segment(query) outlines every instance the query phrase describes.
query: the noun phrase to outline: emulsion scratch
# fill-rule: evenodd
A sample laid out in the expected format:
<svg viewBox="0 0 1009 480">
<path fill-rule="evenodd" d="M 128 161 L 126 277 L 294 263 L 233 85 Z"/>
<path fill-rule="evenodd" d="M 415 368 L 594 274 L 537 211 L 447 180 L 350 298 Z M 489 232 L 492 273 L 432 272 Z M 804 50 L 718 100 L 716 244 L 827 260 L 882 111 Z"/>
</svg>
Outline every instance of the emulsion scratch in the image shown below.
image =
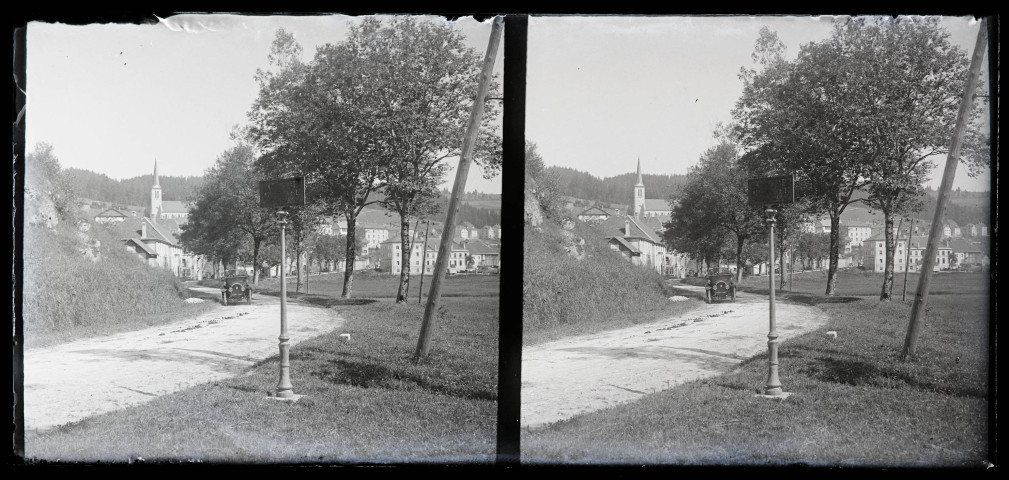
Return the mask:
<svg viewBox="0 0 1009 480">
<path fill-rule="evenodd" d="M 138 393 L 149 396 L 154 397 L 158 395 L 156 394 L 147 392 L 127 387 L 120 385 L 116 386 L 120 388 L 121 388 Z"/>
<path fill-rule="evenodd" d="M 605 385 L 619 389 L 634 393 L 644 395 L 648 393 L 646 392 L 640 391 L 620 386 L 611 384 L 605 384 Z"/>
</svg>

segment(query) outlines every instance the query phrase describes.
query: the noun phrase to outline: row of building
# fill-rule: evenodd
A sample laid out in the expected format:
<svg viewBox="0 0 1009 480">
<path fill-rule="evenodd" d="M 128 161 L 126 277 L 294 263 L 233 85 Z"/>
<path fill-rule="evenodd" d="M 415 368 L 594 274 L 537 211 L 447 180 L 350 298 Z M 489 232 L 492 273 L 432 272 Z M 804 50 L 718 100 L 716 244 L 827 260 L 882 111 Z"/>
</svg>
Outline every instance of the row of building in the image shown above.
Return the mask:
<svg viewBox="0 0 1009 480">
<path fill-rule="evenodd" d="M 688 263 L 693 261 L 685 254 L 668 250 L 662 238 L 663 224 L 669 220 L 671 210 L 667 200 L 646 198 L 639 159 L 637 169 L 637 180 L 633 194 L 633 214 L 627 215 L 617 208 L 610 211 L 597 207 L 586 209 L 577 215 L 578 220 L 596 225 L 602 232 L 611 249 L 617 251 L 634 264 L 652 269 L 663 275 L 681 278 L 690 274 Z M 988 226 L 982 222 L 961 226 L 949 219 L 943 226 L 943 238 L 937 251 L 934 268 L 937 271 L 974 266 L 986 268 L 990 262 L 988 251 Z M 841 224 L 847 238 L 839 262 L 839 268 L 862 266 L 882 273 L 885 267 L 885 241 L 883 227 L 866 224 Z M 920 270 L 929 225 L 921 224 L 911 228 L 904 229 L 897 235 L 894 268 L 898 272 Z M 831 233 L 830 221 L 821 219 L 804 223 L 802 231 Z"/>
<path fill-rule="evenodd" d="M 95 222 L 104 225 L 120 237 L 126 249 L 148 265 L 169 269 L 180 278 L 202 279 L 208 267 L 205 257 L 185 251 L 180 242 L 181 228 L 188 220 L 188 205 L 184 202 L 163 200 L 156 161 L 154 171 L 154 184 L 151 188 L 149 205 L 145 212 L 135 207 L 109 208 L 94 216 Z M 375 269 L 395 274 L 402 272 L 400 253 L 402 249 L 398 219 L 376 210 L 364 210 L 355 223 L 364 231 L 364 242 L 354 269 Z M 469 222 L 463 222 L 454 229 L 450 261 L 448 267 L 450 273 L 482 269 L 499 268 L 501 225 L 478 227 Z M 420 232 L 411 227 L 409 234 L 413 244 L 410 271 L 414 273 L 433 273 L 443 226 L 440 222 L 419 225 Z M 347 235 L 347 220 L 332 217 L 323 219 L 318 226 L 320 233 Z"/>
<path fill-rule="evenodd" d="M 963 227 L 948 219 L 942 226 L 941 237 L 937 248 L 933 266 L 934 272 L 954 268 L 977 267 L 983 268 L 989 265 L 990 259 L 988 252 L 988 226 L 983 223 L 969 224 Z M 843 246 L 847 262 L 854 265 L 880 272 L 885 270 L 885 247 L 886 243 L 884 226 L 864 224 L 844 224 L 840 225 L 842 231 L 846 231 L 847 240 Z M 924 222 L 905 228 L 900 225 L 892 227 L 895 240 L 894 261 L 894 270 L 898 272 L 909 271 L 920 271 L 931 225 Z M 804 231 L 830 233 L 830 222 L 826 220 L 818 220 L 804 225 Z"/>
</svg>

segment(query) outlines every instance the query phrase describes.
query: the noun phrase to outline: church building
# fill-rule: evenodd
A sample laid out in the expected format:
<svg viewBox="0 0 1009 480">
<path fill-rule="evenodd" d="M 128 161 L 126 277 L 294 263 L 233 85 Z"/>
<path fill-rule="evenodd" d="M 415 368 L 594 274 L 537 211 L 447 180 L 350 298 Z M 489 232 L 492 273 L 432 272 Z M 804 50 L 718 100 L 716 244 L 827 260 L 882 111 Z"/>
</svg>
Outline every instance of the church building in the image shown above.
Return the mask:
<svg viewBox="0 0 1009 480">
<path fill-rule="evenodd" d="M 150 218 L 157 220 L 166 219 L 176 220 L 180 224 L 185 224 L 188 217 L 188 209 L 186 202 L 178 201 L 166 201 L 162 199 L 162 195 L 157 168 L 157 162 L 155 159 L 154 168 L 154 184 L 151 188 L 150 197 L 150 208 L 149 212 Z"/>
<path fill-rule="evenodd" d="M 181 232 L 180 225 L 185 224 L 188 218 L 188 209 L 183 201 L 164 201 L 157 171 L 157 164 L 155 160 L 154 171 L 154 183 L 150 192 L 150 203 L 147 217 L 127 217 L 118 224 L 118 229 L 124 236 L 123 240 L 127 251 L 133 252 L 146 264 L 168 269 L 180 278 L 202 279 L 202 271 L 206 260 L 201 256 L 185 251 L 179 241 Z"/>
<path fill-rule="evenodd" d="M 641 166 L 640 159 L 638 159 L 637 166 L 637 181 L 634 190 L 634 216 L 637 218 L 660 218 L 663 222 L 667 221 L 671 213 L 671 209 L 666 199 L 658 198 L 648 199 L 645 195 L 645 188 L 641 171 Z"/>
<path fill-rule="evenodd" d="M 637 179 L 633 194 L 633 214 L 625 215 L 618 213 L 602 218 L 599 225 L 607 233 L 605 237 L 611 249 L 619 252 L 634 264 L 654 270 L 661 275 L 683 277 L 685 270 L 686 256 L 674 251 L 667 251 L 663 237 L 664 223 L 670 218 L 670 209 L 666 199 L 650 199 L 646 198 L 639 158 L 637 166 Z"/>
</svg>

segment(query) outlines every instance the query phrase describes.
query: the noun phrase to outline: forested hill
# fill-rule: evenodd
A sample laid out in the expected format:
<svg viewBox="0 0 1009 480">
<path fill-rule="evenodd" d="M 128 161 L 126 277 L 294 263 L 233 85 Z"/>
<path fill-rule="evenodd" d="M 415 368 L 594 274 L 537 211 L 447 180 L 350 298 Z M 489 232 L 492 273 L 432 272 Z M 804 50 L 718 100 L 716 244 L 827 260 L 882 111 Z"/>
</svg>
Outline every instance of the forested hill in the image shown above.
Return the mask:
<svg viewBox="0 0 1009 480">
<path fill-rule="evenodd" d="M 945 213 L 945 218 L 950 219 L 961 225 L 982 222 L 986 224 L 990 224 L 990 206 L 991 196 L 990 192 L 973 192 L 954 189 L 950 194 Z M 929 221 L 933 218 L 938 195 L 936 190 L 926 190 L 922 211 L 917 213 L 914 217 L 925 219 Z"/>
<path fill-rule="evenodd" d="M 67 168 L 66 172 L 78 197 L 102 201 L 118 205 L 145 205 L 149 203 L 151 187 L 154 183 L 153 174 L 121 180 L 112 179 L 106 175 L 75 168 Z M 159 183 L 161 187 L 163 199 L 169 201 L 186 201 L 203 184 L 203 177 L 175 177 L 159 175 Z"/>
<path fill-rule="evenodd" d="M 564 195 L 576 198 L 616 204 L 632 204 L 634 187 L 637 182 L 637 174 L 633 172 L 603 179 L 594 176 L 588 173 L 565 167 L 551 166 L 545 170 L 556 178 L 558 190 Z M 687 175 L 664 175 L 642 174 L 642 178 L 645 188 L 646 198 L 667 198 L 670 193 L 686 184 Z"/>
</svg>

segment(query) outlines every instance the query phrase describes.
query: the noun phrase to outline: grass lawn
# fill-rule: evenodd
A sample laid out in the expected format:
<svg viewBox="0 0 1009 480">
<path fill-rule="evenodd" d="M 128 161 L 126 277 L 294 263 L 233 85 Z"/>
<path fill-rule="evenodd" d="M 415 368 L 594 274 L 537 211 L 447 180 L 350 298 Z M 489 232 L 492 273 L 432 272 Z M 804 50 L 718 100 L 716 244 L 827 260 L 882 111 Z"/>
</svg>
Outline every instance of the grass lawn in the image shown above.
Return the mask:
<svg viewBox="0 0 1009 480">
<path fill-rule="evenodd" d="M 768 369 L 766 353 L 744 362 L 732 372 L 645 396 L 638 401 L 576 417 L 533 432 L 522 432 L 523 463 L 726 465 L 787 465 L 892 467 L 929 466 L 983 468 L 991 461 L 989 449 L 989 301 L 987 277 L 979 274 L 936 274 L 933 281 L 915 358 L 905 363 L 900 357 L 910 313 L 910 301 L 879 302 L 869 296 L 877 295 L 882 276 L 842 272 L 838 285 L 839 297 L 822 297 L 823 281 L 811 276 L 793 283 L 794 291 L 781 296 L 821 307 L 831 319 L 821 330 L 782 343 L 779 353 L 781 383 L 792 396 L 783 401 L 755 397 L 766 382 Z M 838 331 L 836 340 L 823 335 L 828 330 Z"/>
<path fill-rule="evenodd" d="M 25 444 L 27 457 L 70 462 L 185 461 L 238 463 L 338 463 L 342 464 L 451 463 L 483 464 L 495 461 L 497 412 L 498 314 L 497 277 L 485 276 L 465 282 L 446 282 L 428 354 L 419 364 L 412 363 L 425 304 L 396 304 L 390 299 L 342 301 L 324 295 L 326 282 L 319 281 L 305 300 L 331 307 L 347 320 L 340 330 L 298 344 L 290 349 L 291 378 L 295 393 L 306 396 L 293 404 L 267 399 L 267 392 L 276 386 L 279 376 L 278 357 L 269 358 L 252 368 L 246 375 L 202 385 L 154 399 L 149 403 L 94 417 L 42 433 L 26 432 Z M 387 277 L 355 277 L 356 289 L 360 294 L 386 292 Z M 339 333 L 351 333 L 352 342 L 340 341 Z"/>
</svg>

